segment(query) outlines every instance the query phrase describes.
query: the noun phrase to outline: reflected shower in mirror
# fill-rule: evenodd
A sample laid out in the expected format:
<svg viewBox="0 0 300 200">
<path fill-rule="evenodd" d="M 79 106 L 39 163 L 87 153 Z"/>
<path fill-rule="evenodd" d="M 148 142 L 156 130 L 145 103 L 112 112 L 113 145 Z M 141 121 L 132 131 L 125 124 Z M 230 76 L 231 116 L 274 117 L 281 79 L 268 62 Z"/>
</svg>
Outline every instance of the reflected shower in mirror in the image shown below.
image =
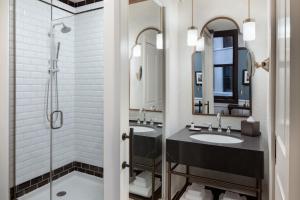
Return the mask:
<svg viewBox="0 0 300 200">
<path fill-rule="evenodd" d="M 221 17 L 210 21 L 204 26 L 201 32 L 202 44 L 203 42 L 202 48 L 197 48 L 192 56 L 193 96 L 193 114 L 201 114 L 212 115 L 220 113 L 226 116 L 251 116 L 251 78 L 250 74 L 252 69 L 251 55 L 247 48 L 243 47 L 242 36 L 238 24 L 232 19 L 225 17 Z"/>
</svg>

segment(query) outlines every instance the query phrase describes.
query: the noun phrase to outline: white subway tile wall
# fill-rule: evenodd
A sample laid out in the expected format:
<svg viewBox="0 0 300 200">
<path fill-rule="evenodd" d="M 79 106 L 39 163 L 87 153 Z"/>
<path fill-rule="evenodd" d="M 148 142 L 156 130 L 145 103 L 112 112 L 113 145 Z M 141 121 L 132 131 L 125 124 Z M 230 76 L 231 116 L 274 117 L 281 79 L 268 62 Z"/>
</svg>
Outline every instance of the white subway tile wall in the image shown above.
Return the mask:
<svg viewBox="0 0 300 200">
<path fill-rule="evenodd" d="M 70 17 L 69 13 L 54 8 L 53 19 L 68 17 L 55 21 L 63 22 L 72 28 L 71 32 L 62 35 L 59 26 L 56 31 L 56 42 L 61 41 L 61 48 L 58 65 L 60 70 L 58 77 L 60 110 L 64 111 L 64 125 L 62 129 L 53 131 L 53 167 L 57 168 L 73 161 L 78 161 L 102 167 L 103 159 L 103 63 L 103 32 L 102 28 L 103 10 L 99 10 Z M 16 185 L 49 171 L 50 161 L 50 133 L 49 124 L 46 119 L 45 110 L 45 93 L 48 74 L 50 51 L 50 40 L 48 36 L 51 22 L 51 7 L 36 0 L 16 0 L 16 106 Z M 13 68 L 10 76 L 13 80 Z M 11 81 L 12 87 L 15 82 Z M 13 121 L 11 130 L 13 131 Z M 13 143 L 13 133 L 11 139 Z M 11 115 L 12 122 L 14 117 Z"/>
<path fill-rule="evenodd" d="M 76 29 L 75 34 L 75 96 L 74 116 L 75 120 L 75 139 L 76 161 L 86 163 L 97 166 L 103 166 L 103 134 L 99 135 L 99 130 L 102 134 L 104 129 L 103 127 L 104 81 L 103 38 L 103 14 L 103 10 L 99 10 L 77 15 L 75 16 L 75 25 Z"/>
</svg>

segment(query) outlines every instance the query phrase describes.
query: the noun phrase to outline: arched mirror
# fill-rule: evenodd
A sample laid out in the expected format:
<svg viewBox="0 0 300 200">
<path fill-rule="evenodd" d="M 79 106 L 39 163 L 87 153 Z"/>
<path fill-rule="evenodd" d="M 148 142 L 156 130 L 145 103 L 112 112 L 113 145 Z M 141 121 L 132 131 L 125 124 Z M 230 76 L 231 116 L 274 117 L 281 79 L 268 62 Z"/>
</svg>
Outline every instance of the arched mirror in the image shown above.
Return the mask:
<svg viewBox="0 0 300 200">
<path fill-rule="evenodd" d="M 240 31 L 238 24 L 233 19 L 226 17 L 218 17 L 208 21 L 205 25 L 204 25 L 200 34 L 202 45 L 199 44 L 192 56 L 192 76 L 193 100 L 192 104 L 193 108 L 193 114 L 198 115 L 213 115 L 220 113 L 226 116 L 235 116 L 239 117 L 244 116 L 250 116 L 252 111 L 251 102 L 251 75 L 252 67 L 251 54 L 248 49 L 244 47 L 243 37 Z"/>
</svg>

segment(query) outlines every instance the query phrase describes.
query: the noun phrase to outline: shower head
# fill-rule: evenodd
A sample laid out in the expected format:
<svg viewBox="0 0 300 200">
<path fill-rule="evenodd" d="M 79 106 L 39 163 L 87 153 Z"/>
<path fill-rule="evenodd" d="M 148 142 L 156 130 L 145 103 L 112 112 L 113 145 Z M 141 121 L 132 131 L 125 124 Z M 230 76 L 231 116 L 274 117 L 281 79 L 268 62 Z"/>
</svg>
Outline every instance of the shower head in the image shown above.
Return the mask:
<svg viewBox="0 0 300 200">
<path fill-rule="evenodd" d="M 53 29 L 57 26 L 62 25 L 61 32 L 63 33 L 67 33 L 71 31 L 71 28 L 67 26 L 63 23 L 58 23 L 53 25 Z"/>
<path fill-rule="evenodd" d="M 61 30 L 62 33 L 67 33 L 71 31 L 71 28 L 67 26 L 64 24 L 63 25 L 63 26 Z"/>
</svg>

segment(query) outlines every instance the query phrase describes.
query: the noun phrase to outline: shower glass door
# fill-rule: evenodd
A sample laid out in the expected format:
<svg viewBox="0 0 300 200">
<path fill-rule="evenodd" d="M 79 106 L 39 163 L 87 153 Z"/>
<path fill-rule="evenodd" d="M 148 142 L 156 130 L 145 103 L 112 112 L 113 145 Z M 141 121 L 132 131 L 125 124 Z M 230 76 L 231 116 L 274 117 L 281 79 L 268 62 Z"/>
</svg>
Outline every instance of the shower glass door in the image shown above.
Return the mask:
<svg viewBox="0 0 300 200">
<path fill-rule="evenodd" d="M 15 130 L 11 132 L 15 137 L 15 179 L 11 184 L 16 198 L 20 200 L 78 200 L 82 199 L 89 200 L 103 200 L 103 81 L 104 77 L 103 56 L 103 1 L 87 1 L 25 0 L 14 0 L 15 4 L 15 34 L 15 64 L 11 74 L 15 81 L 12 88 L 15 100 L 13 106 L 15 117 L 14 124 Z"/>
</svg>

